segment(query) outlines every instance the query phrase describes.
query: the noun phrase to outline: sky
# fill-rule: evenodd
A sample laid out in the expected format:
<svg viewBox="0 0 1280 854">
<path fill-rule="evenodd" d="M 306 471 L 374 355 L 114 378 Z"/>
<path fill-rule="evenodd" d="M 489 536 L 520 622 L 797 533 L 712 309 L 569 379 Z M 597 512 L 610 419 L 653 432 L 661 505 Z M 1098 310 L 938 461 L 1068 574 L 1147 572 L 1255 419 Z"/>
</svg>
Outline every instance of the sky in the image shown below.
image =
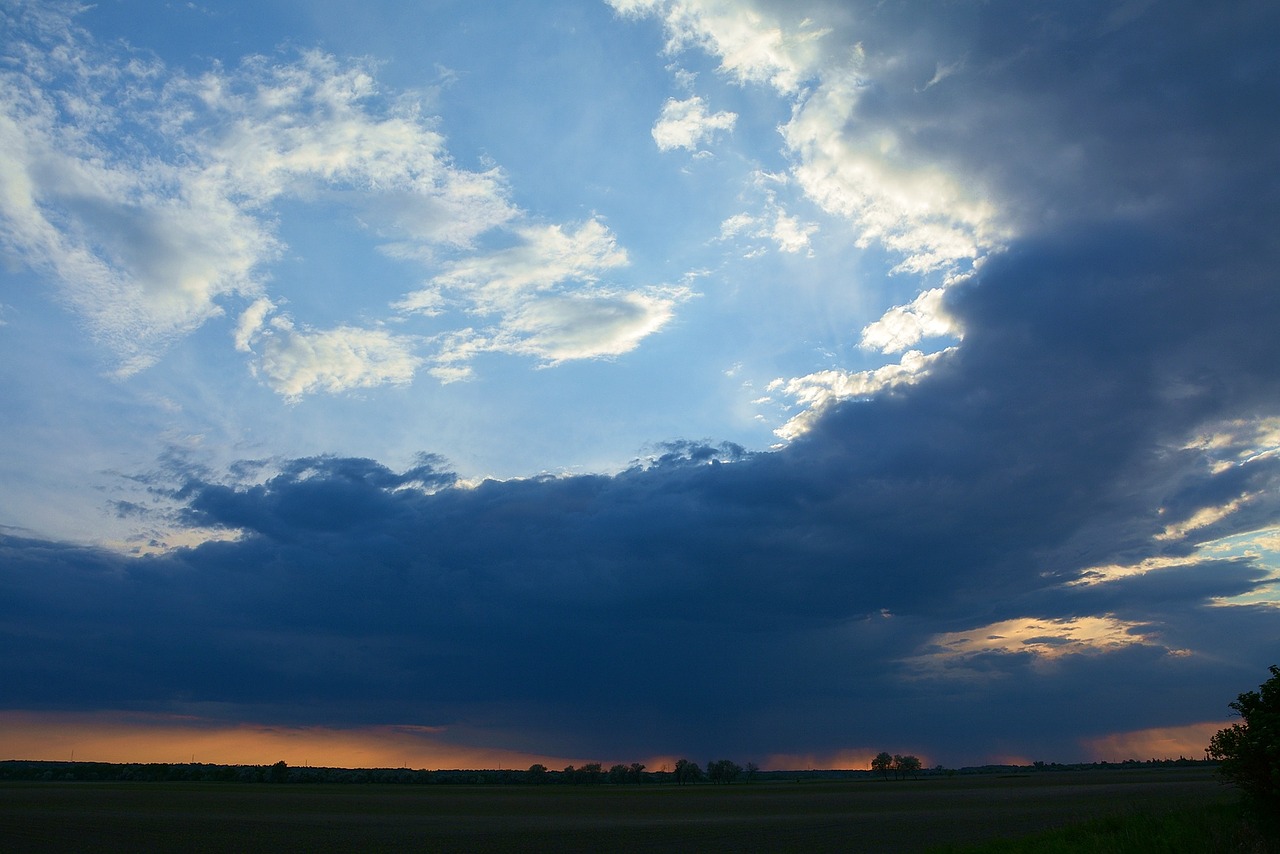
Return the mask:
<svg viewBox="0 0 1280 854">
<path fill-rule="evenodd" d="M 1255 687 L 1280 658 L 1280 177 L 1279 9 L 1272 2 L 829 2 L 825 0 L 558 0 L 542 3 L 276 1 L 185 3 L 0 0 L 0 705 L 0 758 L 466 767 L 729 758 L 767 768 L 862 767 L 879 750 L 919 755 L 928 765 L 1199 756 L 1237 693 Z"/>
</svg>

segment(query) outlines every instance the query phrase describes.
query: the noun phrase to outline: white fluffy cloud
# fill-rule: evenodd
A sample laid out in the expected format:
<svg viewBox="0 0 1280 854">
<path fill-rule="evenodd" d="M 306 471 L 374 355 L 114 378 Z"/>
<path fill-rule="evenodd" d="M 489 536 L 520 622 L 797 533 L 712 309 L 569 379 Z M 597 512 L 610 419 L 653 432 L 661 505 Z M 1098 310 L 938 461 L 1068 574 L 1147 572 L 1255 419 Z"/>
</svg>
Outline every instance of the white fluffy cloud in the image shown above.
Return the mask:
<svg viewBox="0 0 1280 854">
<path fill-rule="evenodd" d="M 935 288 L 924 291 L 910 304 L 892 307 L 878 320 L 862 329 L 861 347 L 888 353 L 900 352 L 918 343 L 922 338 L 958 335 L 959 331 L 953 318 L 946 312 L 942 300 L 945 292 L 943 288 Z"/>
<path fill-rule="evenodd" d="M 779 437 L 790 440 L 807 432 L 829 406 L 844 400 L 871 396 L 894 387 L 915 384 L 927 375 L 930 367 L 949 353 L 954 352 L 954 347 L 930 354 L 915 350 L 904 353 L 899 362 L 871 370 L 854 372 L 835 370 L 827 370 L 792 379 L 778 379 L 769 384 L 768 390 L 781 392 L 807 408 L 774 431 Z"/>
<path fill-rule="evenodd" d="M 414 341 L 404 336 L 396 336 L 379 329 L 366 329 L 344 326 L 328 330 L 297 330 L 286 320 L 278 320 L 262 333 L 258 370 L 275 390 L 287 398 L 295 400 L 308 393 L 319 391 L 334 392 L 386 384 L 405 384 L 411 381 L 422 361 L 414 352 Z"/>
<path fill-rule="evenodd" d="M 669 51 L 697 47 L 719 58 L 722 72 L 740 81 L 770 85 L 785 93 L 795 93 L 806 83 L 821 59 L 819 40 L 827 32 L 805 17 L 789 23 L 783 22 L 753 5 L 727 0 L 704 0 L 698 3 L 679 0 L 608 0 L 619 13 L 632 16 L 650 15 L 662 18 L 667 31 Z"/>
<path fill-rule="evenodd" d="M 796 161 L 794 176 L 801 189 L 823 209 L 852 223 L 859 246 L 881 245 L 900 256 L 898 272 L 924 273 L 974 261 L 997 245 L 1006 236 L 998 223 L 998 210 L 982 192 L 951 173 L 943 164 L 930 162 L 903 146 L 890 129 L 858 122 L 858 105 L 865 83 L 852 68 L 825 79 L 797 109 L 782 131 L 786 144 Z"/>
<path fill-rule="evenodd" d="M 737 119 L 736 113 L 724 111 L 709 114 L 702 98 L 696 95 L 684 100 L 668 99 L 663 107 L 662 112 L 651 133 L 660 150 L 667 151 L 682 148 L 693 151 L 704 141 L 712 138 L 717 131 L 732 129 Z"/>
</svg>

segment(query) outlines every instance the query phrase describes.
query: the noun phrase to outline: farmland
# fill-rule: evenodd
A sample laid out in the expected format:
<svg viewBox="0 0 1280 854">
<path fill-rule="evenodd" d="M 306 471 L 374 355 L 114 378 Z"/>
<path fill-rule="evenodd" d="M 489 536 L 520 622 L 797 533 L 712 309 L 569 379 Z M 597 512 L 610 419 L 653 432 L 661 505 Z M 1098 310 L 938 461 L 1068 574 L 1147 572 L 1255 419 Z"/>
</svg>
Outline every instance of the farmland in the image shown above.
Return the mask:
<svg viewBox="0 0 1280 854">
<path fill-rule="evenodd" d="M 822 850 L 919 852 L 938 845 L 1025 835 L 1087 819 L 1134 812 L 1156 813 L 1234 798 L 1207 767 L 1195 767 L 933 777 L 901 781 L 769 781 L 738 785 L 528 786 L 265 785 L 226 783 L 165 783 L 7 782 L 0 784 L 0 847 L 9 852 L 179 850 L 197 852 L 245 851 L 454 850 L 659 851 Z"/>
</svg>

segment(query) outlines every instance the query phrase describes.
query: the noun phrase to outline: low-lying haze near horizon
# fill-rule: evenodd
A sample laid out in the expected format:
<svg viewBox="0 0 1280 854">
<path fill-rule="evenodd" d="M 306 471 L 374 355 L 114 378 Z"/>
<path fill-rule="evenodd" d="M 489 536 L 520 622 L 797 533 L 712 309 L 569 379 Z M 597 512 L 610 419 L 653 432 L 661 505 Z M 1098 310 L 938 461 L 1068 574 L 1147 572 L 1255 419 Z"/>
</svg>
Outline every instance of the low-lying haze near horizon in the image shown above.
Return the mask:
<svg viewBox="0 0 1280 854">
<path fill-rule="evenodd" d="M 1233 699 L 1280 659 L 1280 168 L 1279 8 L 1268 2 L 901 3 L 739 0 L 621 0 L 532 4 L 437 2 L 74 3 L 0 2 L 0 365 L 0 757 L 458 767 L 730 757 L 767 767 L 860 766 L 882 749 L 945 764 L 1199 756 Z"/>
</svg>

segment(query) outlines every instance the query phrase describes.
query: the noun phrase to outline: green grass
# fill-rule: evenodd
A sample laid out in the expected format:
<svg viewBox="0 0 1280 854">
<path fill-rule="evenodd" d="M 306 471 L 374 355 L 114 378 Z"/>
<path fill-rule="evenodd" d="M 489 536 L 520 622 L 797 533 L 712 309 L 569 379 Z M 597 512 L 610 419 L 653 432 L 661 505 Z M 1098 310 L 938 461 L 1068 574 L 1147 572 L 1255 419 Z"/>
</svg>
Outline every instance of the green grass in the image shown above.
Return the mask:
<svg viewBox="0 0 1280 854">
<path fill-rule="evenodd" d="M 1280 854 L 1280 839 L 1264 835 L 1253 820 L 1235 804 L 1212 804 L 1192 807 L 1173 812 L 1119 814 L 1070 825 L 1054 830 L 1022 838 L 992 841 L 974 846 L 949 846 L 935 849 L 935 854 L 1084 854 L 1182 854 L 1186 852 L 1236 852 L 1240 854 Z"/>
</svg>

